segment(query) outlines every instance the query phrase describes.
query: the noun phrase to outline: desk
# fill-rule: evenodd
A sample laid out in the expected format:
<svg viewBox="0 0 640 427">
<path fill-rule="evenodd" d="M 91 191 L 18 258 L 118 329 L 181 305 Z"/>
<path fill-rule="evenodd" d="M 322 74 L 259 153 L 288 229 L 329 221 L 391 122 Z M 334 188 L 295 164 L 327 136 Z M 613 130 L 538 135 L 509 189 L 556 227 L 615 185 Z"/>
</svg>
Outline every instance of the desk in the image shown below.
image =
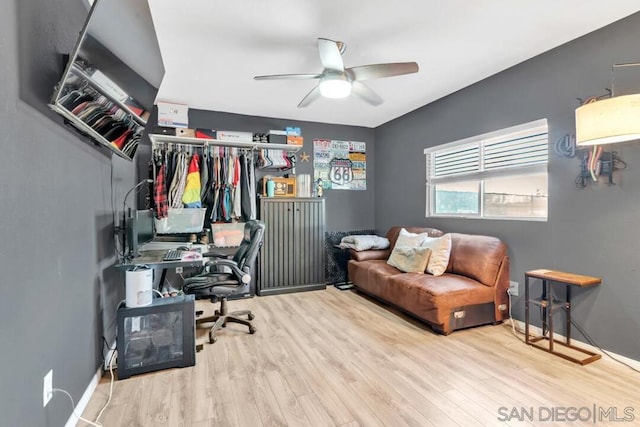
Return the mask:
<svg viewBox="0 0 640 427">
<path fill-rule="evenodd" d="M 164 261 L 163 258 L 167 251 L 168 250 L 153 250 L 149 251 L 141 252 L 139 257 L 128 259 L 116 265 L 116 268 L 125 271 L 129 270 L 137 266 L 146 266 L 152 269 L 162 269 L 159 285 L 159 289 L 162 290 L 168 269 L 174 269 L 180 267 L 199 267 L 203 266 L 207 259 L 203 258 L 196 260 L 188 260 Z"/>
<path fill-rule="evenodd" d="M 160 250 L 155 250 L 141 251 L 139 256 L 135 258 L 127 259 L 116 265 L 116 269 L 126 271 L 137 266 L 146 266 L 152 269 L 162 269 L 159 285 L 161 291 L 166 278 L 167 270 L 182 267 L 201 267 L 210 259 L 206 257 L 195 260 L 184 260 L 164 261 L 163 258 L 167 251 L 165 248 Z M 224 247 L 222 248 L 214 247 L 209 249 L 209 253 L 214 253 L 226 256 L 233 256 L 238 247 Z"/>
<path fill-rule="evenodd" d="M 585 365 L 601 358 L 599 354 L 578 347 L 571 344 L 571 286 L 586 287 L 601 284 L 601 278 L 543 269 L 525 272 L 525 342 L 529 345 L 556 355 L 572 362 Z M 530 303 L 542 307 L 542 336 L 530 338 L 529 333 L 529 313 Z M 564 308 L 566 312 L 566 342 L 562 342 L 554 338 L 553 316 L 555 308 Z M 538 299 L 530 299 L 530 278 L 536 278 L 543 281 L 542 296 Z M 575 351 L 586 354 L 587 358 L 579 359 L 553 349 L 555 344 L 560 345 Z M 565 301 L 555 300 L 553 292 L 553 282 L 565 284 Z M 548 345 L 539 344 L 544 340 Z M 546 335 L 548 326 L 548 337 Z"/>
</svg>

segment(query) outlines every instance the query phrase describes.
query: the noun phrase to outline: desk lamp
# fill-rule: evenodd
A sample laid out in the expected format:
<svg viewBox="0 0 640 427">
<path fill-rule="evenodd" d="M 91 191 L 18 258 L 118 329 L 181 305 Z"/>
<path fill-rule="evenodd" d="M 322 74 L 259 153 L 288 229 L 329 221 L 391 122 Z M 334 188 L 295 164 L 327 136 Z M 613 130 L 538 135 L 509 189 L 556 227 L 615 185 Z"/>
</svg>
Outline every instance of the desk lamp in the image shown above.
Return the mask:
<svg viewBox="0 0 640 427">
<path fill-rule="evenodd" d="M 127 191 L 124 198 L 123 203 L 123 227 L 119 231 L 124 231 L 123 238 L 123 256 L 126 256 L 125 251 L 127 240 L 126 242 L 127 220 L 127 200 L 130 194 L 134 191 L 138 189 L 145 184 L 149 184 L 153 183 L 153 179 L 143 179 Z M 129 216 L 130 220 L 134 220 L 131 213 L 131 209 L 129 209 Z M 133 250 L 136 252 L 136 249 Z"/>
</svg>

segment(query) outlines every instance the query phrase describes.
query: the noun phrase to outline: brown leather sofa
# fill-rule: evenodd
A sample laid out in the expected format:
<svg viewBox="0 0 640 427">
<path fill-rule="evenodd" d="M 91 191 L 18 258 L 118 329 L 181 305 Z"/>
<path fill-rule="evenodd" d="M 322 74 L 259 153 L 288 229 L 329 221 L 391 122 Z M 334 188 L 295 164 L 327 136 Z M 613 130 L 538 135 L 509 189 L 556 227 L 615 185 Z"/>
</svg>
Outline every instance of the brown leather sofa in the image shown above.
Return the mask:
<svg viewBox="0 0 640 427">
<path fill-rule="evenodd" d="M 495 237 L 455 233 L 451 233 L 452 243 L 449 263 L 445 273 L 437 277 L 429 274 L 405 273 L 386 263 L 402 228 L 398 226 L 390 229 L 386 236 L 390 242 L 390 248 L 386 250 L 351 251 L 351 259 L 348 264 L 349 279 L 353 282 L 357 290 L 383 301 L 417 318 L 430 324 L 435 331 L 447 335 L 455 330 L 485 324 L 497 324 L 509 317 L 508 312 L 509 262 L 506 245 Z M 412 227 L 403 227 L 411 233 L 421 233 L 428 232 L 429 236 L 436 237 L 443 235 L 442 231 L 430 228 Z"/>
</svg>

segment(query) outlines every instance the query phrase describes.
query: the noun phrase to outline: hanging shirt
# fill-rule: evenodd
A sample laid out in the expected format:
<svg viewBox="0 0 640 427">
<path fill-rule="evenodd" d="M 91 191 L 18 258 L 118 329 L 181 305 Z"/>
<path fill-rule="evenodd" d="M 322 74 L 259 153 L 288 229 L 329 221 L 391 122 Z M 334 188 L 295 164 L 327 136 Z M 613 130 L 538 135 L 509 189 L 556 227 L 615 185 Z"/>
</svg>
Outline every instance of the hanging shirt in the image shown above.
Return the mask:
<svg viewBox="0 0 640 427">
<path fill-rule="evenodd" d="M 233 218 L 242 218 L 242 202 L 241 198 L 242 196 L 242 192 L 240 183 L 241 167 L 240 158 L 236 155 L 234 158 L 234 163 L 235 165 L 234 170 L 233 193 Z"/>
<path fill-rule="evenodd" d="M 184 192 L 182 196 L 182 201 L 187 208 L 200 208 L 202 207 L 200 194 L 201 188 L 199 165 L 199 158 L 198 154 L 193 154 L 189 162 Z"/>
<path fill-rule="evenodd" d="M 186 183 L 186 179 L 188 171 L 188 161 L 186 153 L 180 152 L 176 159 L 176 166 L 175 171 L 169 191 L 170 208 L 182 208 L 182 196 L 184 192 Z"/>
<path fill-rule="evenodd" d="M 243 154 L 241 157 L 241 176 L 240 183 L 239 187 L 241 188 L 241 211 L 244 221 L 251 219 L 251 214 L 250 185 L 249 171 L 248 164 L 247 155 Z"/>
<path fill-rule="evenodd" d="M 205 150 L 201 158 L 200 165 L 200 183 L 201 185 L 200 198 L 203 203 L 205 202 L 206 195 L 208 191 L 209 172 L 208 163 L 208 157 Z"/>
<path fill-rule="evenodd" d="M 168 216 L 168 203 L 165 172 L 166 168 L 164 162 L 160 167 L 159 171 L 156 177 L 154 185 L 154 196 L 155 212 L 156 218 L 160 219 L 164 218 Z"/>
</svg>

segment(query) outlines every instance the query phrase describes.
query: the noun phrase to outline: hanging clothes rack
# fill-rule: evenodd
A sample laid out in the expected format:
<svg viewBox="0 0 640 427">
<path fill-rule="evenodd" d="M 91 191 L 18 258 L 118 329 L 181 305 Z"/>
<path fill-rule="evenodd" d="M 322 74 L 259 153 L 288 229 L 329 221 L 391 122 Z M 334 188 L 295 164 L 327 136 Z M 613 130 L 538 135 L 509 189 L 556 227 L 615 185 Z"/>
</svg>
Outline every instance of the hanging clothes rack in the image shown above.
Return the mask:
<svg viewBox="0 0 640 427">
<path fill-rule="evenodd" d="M 206 208 L 205 227 L 217 222 L 227 222 L 244 221 L 257 218 L 256 202 L 255 155 L 254 147 L 221 146 L 208 140 L 195 144 L 190 141 L 182 141 L 174 139 L 169 141 L 162 141 L 152 138 L 152 150 L 150 175 L 154 181 L 154 199 L 153 208 L 158 218 L 167 214 L 170 208 L 176 209 L 192 207 L 184 204 L 184 188 L 189 185 L 189 175 L 196 170 L 198 171 L 198 207 Z"/>
<path fill-rule="evenodd" d="M 211 139 L 178 136 L 170 135 L 150 134 L 149 137 L 153 143 L 174 143 L 187 144 L 195 146 L 200 146 L 209 145 L 242 148 L 246 148 L 255 150 L 260 149 L 266 149 L 283 150 L 287 152 L 292 153 L 299 151 L 303 146 L 288 144 L 280 144 L 257 142 L 226 141 Z"/>
</svg>

